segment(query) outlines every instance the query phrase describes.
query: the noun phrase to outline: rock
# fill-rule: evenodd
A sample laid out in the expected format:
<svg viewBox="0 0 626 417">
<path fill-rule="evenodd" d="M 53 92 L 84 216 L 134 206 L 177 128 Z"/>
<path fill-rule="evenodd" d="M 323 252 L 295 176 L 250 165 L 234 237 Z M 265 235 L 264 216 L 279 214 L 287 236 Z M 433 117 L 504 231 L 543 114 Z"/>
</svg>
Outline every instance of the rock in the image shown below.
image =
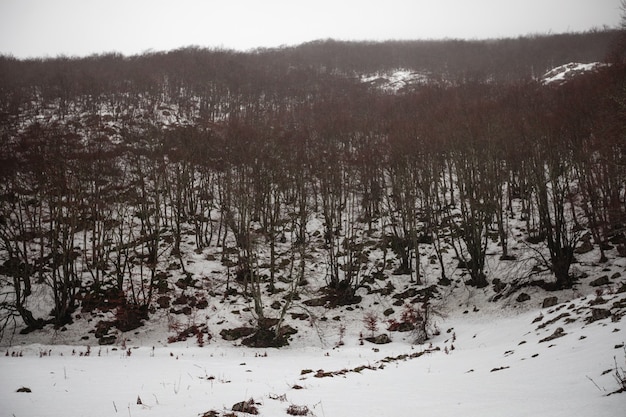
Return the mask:
<svg viewBox="0 0 626 417">
<path fill-rule="evenodd" d="M 323 306 L 327 303 L 327 298 L 325 297 L 321 297 L 321 298 L 305 300 L 303 303 L 308 306 L 312 307 L 316 307 Z"/>
<path fill-rule="evenodd" d="M 30 388 L 26 387 L 22 387 L 16 390 L 18 391 L 15 392 L 22 393 L 30 393 L 33 391 Z"/>
<path fill-rule="evenodd" d="M 548 308 L 556 305 L 557 303 L 558 305 L 558 298 L 555 296 L 551 296 L 553 297 L 548 297 L 544 299 L 542 304 L 542 308 Z"/>
<path fill-rule="evenodd" d="M 559 327 L 553 332 L 553 334 L 545 338 L 540 340 L 539 343 L 541 343 L 549 341 L 565 336 L 567 333 L 564 332 L 563 328 Z"/>
<path fill-rule="evenodd" d="M 576 248 L 574 252 L 577 254 L 584 254 L 589 252 L 593 250 L 593 245 L 589 240 L 585 240 L 581 245 Z"/>
<path fill-rule="evenodd" d="M 280 327 L 279 332 L 278 331 L 279 336 L 290 336 L 295 334 L 299 331 L 298 330 L 289 325 L 285 325 Z"/>
<path fill-rule="evenodd" d="M 244 337 L 249 336 L 255 332 L 255 329 L 250 327 L 240 327 L 232 329 L 221 329 L 220 334 L 224 340 L 232 341 Z"/>
<path fill-rule="evenodd" d="M 506 288 L 507 284 L 503 283 L 500 279 L 496 278 L 492 281 L 494 292 L 499 293 L 503 291 Z"/>
<path fill-rule="evenodd" d="M 417 296 L 419 291 L 415 288 L 410 288 L 401 293 L 394 294 L 392 298 L 400 300 L 403 300 L 407 298 L 411 298 Z"/>
<path fill-rule="evenodd" d="M 95 329 L 95 337 L 98 338 L 102 338 L 102 337 L 107 335 L 109 331 L 114 324 L 113 322 L 109 321 L 99 321 L 96 326 Z"/>
<path fill-rule="evenodd" d="M 589 304 L 589 305 L 594 306 L 604 304 L 608 303 L 607 302 L 607 300 L 600 296 L 597 296 L 595 299 L 590 301 Z"/>
<path fill-rule="evenodd" d="M 239 402 L 233 405 L 231 409 L 232 411 L 246 413 L 256 415 L 259 413 L 258 409 L 255 404 L 254 400 L 250 399 L 251 400 Z"/>
<path fill-rule="evenodd" d="M 156 302 L 159 307 L 163 309 L 169 308 L 170 304 L 170 297 L 166 296 L 161 296 L 157 298 Z"/>
<path fill-rule="evenodd" d="M 116 314 L 116 319 L 114 324 L 120 331 L 125 332 L 129 331 L 134 330 L 143 325 L 143 321 L 148 319 L 148 307 L 142 307 L 128 306 L 128 305 L 123 308 L 118 308 Z"/>
<path fill-rule="evenodd" d="M 105 335 L 101 337 L 100 337 L 98 341 L 99 345 L 103 346 L 108 345 L 112 345 L 116 343 L 117 337 L 114 335 Z"/>
<path fill-rule="evenodd" d="M 531 299 L 531 298 L 528 294 L 524 293 L 520 293 L 516 300 L 518 302 L 525 302 Z"/>
<path fill-rule="evenodd" d="M 384 309 L 383 314 L 386 318 L 387 317 L 391 315 L 395 312 L 393 308 L 389 308 L 385 310 Z"/>
<path fill-rule="evenodd" d="M 208 308 L 208 301 L 204 298 L 203 298 L 197 302 L 196 307 L 198 309 L 204 309 Z"/>
<path fill-rule="evenodd" d="M 279 319 L 275 318 L 271 318 L 263 317 L 264 318 L 259 318 L 257 321 L 258 327 L 264 329 L 269 329 L 274 326 L 278 324 L 279 320 Z"/>
<path fill-rule="evenodd" d="M 415 329 L 415 325 L 409 322 L 394 322 L 389 326 L 387 330 L 390 331 L 406 332 L 411 331 Z"/>
<path fill-rule="evenodd" d="M 174 305 L 184 305 L 189 303 L 189 298 L 187 295 L 183 294 L 180 295 L 180 296 L 176 298 L 173 302 Z"/>
<path fill-rule="evenodd" d="M 309 317 L 309 315 L 305 313 L 291 313 L 291 318 L 295 320 L 295 319 L 302 320 L 307 320 Z"/>
<path fill-rule="evenodd" d="M 592 281 L 591 281 L 589 285 L 593 287 L 596 287 L 609 284 L 609 277 L 606 275 L 604 275 L 600 277 Z"/>
<path fill-rule="evenodd" d="M 617 272 L 613 274 L 610 278 L 613 279 L 617 279 L 621 277 L 622 276 L 620 272 Z"/>
<path fill-rule="evenodd" d="M 286 326 L 281 326 L 277 334 L 274 330 L 267 328 L 259 328 L 252 334 L 248 337 L 242 340 L 242 345 L 250 347 L 262 348 L 271 347 L 276 347 L 276 348 L 285 346 L 289 344 L 289 337 L 297 332 L 297 330 L 287 324 Z"/>
<path fill-rule="evenodd" d="M 367 341 L 371 343 L 378 344 L 386 344 L 391 343 L 391 339 L 390 338 L 387 334 L 382 334 L 375 337 L 369 337 L 365 339 Z"/>
<path fill-rule="evenodd" d="M 607 318 L 611 316 L 611 314 L 610 310 L 603 309 L 599 308 L 593 308 L 591 309 L 592 313 L 591 317 L 587 318 L 587 322 L 590 323 Z"/>
<path fill-rule="evenodd" d="M 450 286 L 452 282 L 451 280 L 446 277 L 444 277 L 439 279 L 437 284 L 441 286 Z"/>
<path fill-rule="evenodd" d="M 439 292 L 437 285 L 431 285 L 431 286 L 423 288 L 417 291 L 417 297 L 411 302 L 426 302 L 432 298 L 434 298 Z"/>
</svg>

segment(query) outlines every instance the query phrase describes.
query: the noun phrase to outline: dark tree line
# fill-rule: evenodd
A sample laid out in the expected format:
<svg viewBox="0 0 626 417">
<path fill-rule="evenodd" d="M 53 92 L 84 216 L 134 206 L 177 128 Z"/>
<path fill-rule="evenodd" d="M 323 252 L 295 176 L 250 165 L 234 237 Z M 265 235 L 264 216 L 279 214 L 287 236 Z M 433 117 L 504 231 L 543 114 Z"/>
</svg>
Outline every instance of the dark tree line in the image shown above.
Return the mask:
<svg viewBox="0 0 626 417">
<path fill-rule="evenodd" d="M 2 57 L 0 171 L 0 242 L 2 289 L 1 310 L 4 323 L 19 317 L 30 330 L 41 327 L 50 319 L 34 315 L 28 301 L 36 287 L 50 299 L 50 315 L 57 326 L 68 322 L 74 309 L 94 300 L 113 300 L 145 318 L 153 306 L 157 295 L 168 290 L 167 268 L 178 268 L 192 281 L 181 246 L 190 232 L 196 249 L 219 248 L 230 278 L 252 296 L 260 327 L 266 317 L 263 290 L 274 291 L 277 281 L 288 282 L 293 295 L 305 281 L 310 248 L 320 246 L 325 258 L 327 291 L 335 305 L 356 302 L 356 289 L 372 275 L 384 274 L 390 262 L 396 274 L 407 274 L 418 284 L 423 283 L 421 247 L 432 246 L 441 271 L 439 282 L 445 285 L 456 271 L 446 270 L 445 255 L 451 251 L 470 278 L 466 284 L 484 288 L 490 282 L 485 266 L 489 241 L 497 241 L 504 261 L 516 260 L 509 252 L 510 217 L 522 213 L 528 241 L 538 246 L 539 264 L 552 272 L 554 279 L 535 283 L 549 289 L 570 288 L 575 282 L 570 270 L 582 234 L 588 231 L 603 253 L 615 247 L 625 256 L 626 212 L 626 70 L 619 61 L 561 85 L 544 85 L 525 76 L 513 77 L 505 69 L 500 82 L 468 77 L 462 82 L 424 86 L 402 94 L 389 94 L 363 85 L 323 60 L 339 54 L 356 68 L 374 69 L 381 63 L 359 61 L 371 48 L 395 55 L 411 58 L 401 50 L 437 49 L 438 44 L 356 45 L 329 42 L 290 49 L 243 54 L 193 49 L 129 58 L 114 55 L 24 62 Z M 542 45 L 584 39 L 591 45 L 608 34 L 594 33 L 536 41 L 522 39 L 476 45 L 477 49 L 532 50 Z M 370 258 L 372 235 L 384 255 L 382 260 Z M 316 218 L 323 224 L 323 234 L 317 237 L 309 228 Z"/>
</svg>

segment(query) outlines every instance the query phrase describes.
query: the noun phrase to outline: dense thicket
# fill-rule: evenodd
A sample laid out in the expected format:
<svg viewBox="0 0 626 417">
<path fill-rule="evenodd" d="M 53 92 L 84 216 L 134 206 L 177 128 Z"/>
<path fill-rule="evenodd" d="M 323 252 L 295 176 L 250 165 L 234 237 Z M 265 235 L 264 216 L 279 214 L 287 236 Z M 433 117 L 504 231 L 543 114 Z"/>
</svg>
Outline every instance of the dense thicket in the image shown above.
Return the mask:
<svg viewBox="0 0 626 417">
<path fill-rule="evenodd" d="M 209 247 L 222 247 L 222 261 L 254 297 L 256 315 L 264 317 L 261 282 L 272 291 L 279 275 L 295 288 L 306 280 L 305 267 L 312 238 L 310 223 L 316 217 L 323 223 L 323 246 L 327 263 L 326 285 L 337 305 L 355 301 L 355 290 L 368 275 L 384 274 L 388 263 L 370 259 L 366 237 L 375 236 L 396 272 L 420 284 L 420 245 L 432 245 L 441 268 L 440 284 L 449 282 L 451 272 L 445 270 L 444 254 L 453 251 L 470 278 L 466 284 L 484 288 L 490 282 L 484 266 L 489 240 L 498 241 L 502 260 L 509 260 L 509 216 L 523 215 L 528 242 L 542 243 L 538 264 L 552 271 L 554 279 L 537 283 L 549 289 L 571 288 L 575 280 L 570 271 L 576 247 L 586 232 L 603 251 L 617 246 L 624 256 L 626 213 L 626 68 L 619 61 L 559 85 L 544 86 L 531 73 L 573 60 L 586 61 L 606 56 L 614 31 L 485 42 L 450 41 L 355 44 L 327 41 L 293 48 L 242 53 L 194 48 L 132 57 L 105 55 L 81 59 L 58 58 L 34 62 L 0 58 L 0 243 L 3 321 L 19 316 L 30 330 L 42 326 L 49 318 L 34 316 L 28 302 L 35 286 L 45 286 L 50 294 L 52 320 L 59 325 L 67 322 L 78 305 L 105 299 L 145 317 L 160 291 L 167 291 L 167 269 L 186 271 L 181 242 L 191 232 L 197 252 Z M 355 75 L 399 67 L 428 70 L 444 81 L 401 93 L 388 93 L 362 84 Z"/>
</svg>

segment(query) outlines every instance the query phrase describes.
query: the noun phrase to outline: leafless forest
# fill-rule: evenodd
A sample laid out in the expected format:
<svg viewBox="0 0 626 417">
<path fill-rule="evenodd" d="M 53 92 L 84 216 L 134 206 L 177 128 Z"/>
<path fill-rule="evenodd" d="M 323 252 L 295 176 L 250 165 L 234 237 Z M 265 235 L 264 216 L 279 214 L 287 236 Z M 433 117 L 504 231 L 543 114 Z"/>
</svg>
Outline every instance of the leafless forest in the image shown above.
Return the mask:
<svg viewBox="0 0 626 417">
<path fill-rule="evenodd" d="M 287 301 L 277 315 L 281 320 L 306 279 L 313 248 L 325 258 L 324 301 L 336 305 L 357 303 L 356 288 L 388 274 L 404 274 L 419 287 L 423 279 L 420 263 L 439 263 L 438 285 L 448 285 L 454 274 L 443 260 L 453 255 L 464 272 L 465 284 L 481 288 L 495 284 L 484 268 L 488 243 L 497 242 L 501 262 L 517 262 L 510 250 L 511 218 L 525 221 L 524 239 L 538 251 L 535 264 L 522 281 L 493 286 L 495 293 L 533 284 L 552 291 L 572 287 L 579 278 L 570 272 L 578 250 L 590 245 L 626 257 L 626 71 L 623 39 L 617 30 L 487 41 L 442 41 L 363 43 L 320 41 L 294 47 L 240 52 L 192 48 L 127 57 L 114 54 L 29 60 L 0 57 L 0 326 L 5 330 L 16 324 L 31 332 L 49 323 L 65 326 L 78 308 L 118 307 L 118 328 L 132 328 L 159 307 L 158 298 L 172 287 L 171 270 L 180 274 L 179 286 L 190 285 L 197 277 L 186 271 L 186 253 L 214 247 L 233 282 L 232 291 L 243 291 L 254 299 L 259 328 L 265 327 L 264 296 L 281 288 Z M 362 77 L 401 68 L 421 73 L 429 80 L 391 92 L 362 81 Z M 571 62 L 604 62 L 609 64 L 561 83 L 543 85 L 540 76 L 553 67 Z M 42 291 L 50 295 L 49 316 L 34 310 L 28 300 Z M 436 256 L 423 259 L 419 247 L 432 247 Z M 533 272 L 550 270 L 550 278 L 540 274 L 533 278 Z"/>
</svg>

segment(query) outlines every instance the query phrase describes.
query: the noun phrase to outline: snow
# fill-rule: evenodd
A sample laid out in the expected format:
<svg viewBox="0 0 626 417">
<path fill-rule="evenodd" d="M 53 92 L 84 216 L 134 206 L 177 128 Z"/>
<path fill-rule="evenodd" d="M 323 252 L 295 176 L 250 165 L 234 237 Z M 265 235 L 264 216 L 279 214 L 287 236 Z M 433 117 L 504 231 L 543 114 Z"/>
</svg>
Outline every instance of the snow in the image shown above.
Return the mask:
<svg viewBox="0 0 626 417">
<path fill-rule="evenodd" d="M 364 300 L 358 305 L 335 308 L 294 306 L 292 312 L 309 312 L 309 320 L 289 319 L 289 324 L 298 329 L 287 348 L 259 349 L 242 347 L 239 341 L 222 340 L 219 329 L 248 325 L 253 318 L 244 296 L 207 296 L 213 291 L 223 295 L 225 276 L 221 262 L 187 249 L 187 269 L 199 278 L 199 287 L 187 288 L 185 293 L 208 297 L 208 307 L 186 315 L 157 309 L 143 326 L 131 332 L 116 332 L 116 346 L 98 346 L 92 334 L 96 322 L 114 319 L 114 312 L 76 312 L 73 324 L 57 331 L 50 325 L 39 331 L 5 340 L 0 350 L 0 417 L 89 416 L 198 416 L 215 409 L 217 417 L 230 414 L 233 404 L 253 398 L 262 416 L 286 416 L 290 404 L 308 408 L 311 416 L 413 416 L 426 413 L 430 416 L 523 416 L 612 417 L 623 416 L 626 393 L 607 395 L 620 389 L 614 376 L 616 368 L 626 368 L 625 331 L 621 320 L 626 312 L 626 293 L 617 291 L 624 285 L 626 259 L 611 255 L 610 261 L 598 266 L 599 249 L 577 256 L 576 275 L 588 274 L 575 289 L 550 294 L 537 287 L 523 288 L 532 298 L 526 303 L 515 302 L 515 296 L 491 303 L 492 290 L 467 287 L 458 280 L 449 287 L 440 287 L 441 297 L 433 300 L 434 328 L 440 332 L 424 345 L 415 345 L 412 333 L 389 332 L 392 342 L 384 346 L 361 342 L 361 334 L 368 334 L 362 319 L 370 311 L 379 317 L 379 333 L 386 330 L 385 319 L 398 318 L 403 307 L 395 307 L 394 315 L 384 318 L 382 312 L 391 307 L 395 299 L 358 289 Z M 520 281 L 525 268 L 497 261 L 496 247 L 489 249 L 488 270 L 490 276 Z M 192 324 L 205 325 L 214 337 L 201 348 L 194 337 L 181 342 L 167 343 L 169 337 Z M 381 285 L 392 283 L 398 293 L 409 287 L 407 276 L 390 275 Z M 609 285 L 593 289 L 588 282 L 602 273 L 612 277 Z M 431 285 L 438 275 L 435 265 L 424 264 L 425 285 Z M 592 308 L 610 309 L 613 316 L 590 322 Z M 521 260 L 527 259 L 527 246 L 511 242 L 511 251 Z M 557 295 L 561 304 L 540 310 L 541 299 Z M 310 263 L 312 279 L 323 280 L 323 264 Z M 541 343 L 559 328 L 563 328 L 563 337 Z M 316 296 L 304 287 L 301 294 L 304 300 Z M 320 224 L 312 218 L 310 226 L 316 230 Z M 512 221 L 512 231 L 523 226 Z M 33 392 L 16 392 L 24 386 Z M 452 270 L 453 259 L 449 259 L 447 269 Z"/>
<path fill-rule="evenodd" d="M 546 73 L 542 78 L 542 82 L 544 85 L 553 84 L 561 84 L 581 73 L 595 71 L 600 68 L 607 65 L 603 63 L 596 62 L 592 63 L 570 63 L 556 67 Z"/>
<path fill-rule="evenodd" d="M 428 74 L 403 68 L 394 70 L 363 75 L 360 78 L 363 83 L 370 85 L 384 91 L 396 93 L 411 86 L 427 84 L 432 81 Z"/>
<path fill-rule="evenodd" d="M 393 342 L 386 345 L 360 344 L 358 337 L 347 338 L 344 345 L 335 348 L 297 347 L 278 349 L 253 349 L 239 347 L 217 340 L 201 348 L 190 341 L 164 346 L 142 346 L 92 347 L 31 344 L 6 348 L 0 360 L 0 416 L 164 416 L 197 416 L 214 409 L 220 416 L 229 413 L 233 404 L 253 398 L 262 416 L 285 416 L 289 405 L 306 406 L 314 416 L 412 416 L 426 413 L 430 416 L 584 416 L 611 417 L 623 415 L 624 394 L 606 395 L 618 388 L 614 375 L 615 367 L 624 367 L 626 336 L 620 322 L 605 319 L 588 323 L 588 314 L 597 297 L 587 296 L 540 311 L 515 312 L 511 310 L 457 312 L 439 320 L 441 332 L 429 345 L 415 346 L 392 333 Z M 626 299 L 626 293 L 602 295 L 606 307 Z M 559 327 L 564 329 L 565 336 L 541 343 Z M 539 327 L 565 313 L 571 314 L 543 327 Z M 31 388 L 31 393 L 15 392 L 22 387 Z M 352 335 L 362 323 L 352 322 Z M 332 376 L 317 377 L 320 370 Z"/>
</svg>

